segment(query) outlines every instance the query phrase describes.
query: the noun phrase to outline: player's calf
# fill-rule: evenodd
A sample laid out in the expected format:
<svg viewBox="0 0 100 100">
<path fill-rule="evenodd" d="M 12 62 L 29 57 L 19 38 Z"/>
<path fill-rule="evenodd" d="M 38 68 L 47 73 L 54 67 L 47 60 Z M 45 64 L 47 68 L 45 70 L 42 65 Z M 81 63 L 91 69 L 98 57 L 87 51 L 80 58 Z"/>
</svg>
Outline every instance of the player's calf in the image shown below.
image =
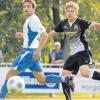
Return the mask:
<svg viewBox="0 0 100 100">
<path fill-rule="evenodd" d="M 73 81 L 73 76 L 70 76 L 69 79 L 69 81 L 65 83 L 70 87 L 70 88 L 73 93 L 75 89 L 75 83 Z"/>
</svg>

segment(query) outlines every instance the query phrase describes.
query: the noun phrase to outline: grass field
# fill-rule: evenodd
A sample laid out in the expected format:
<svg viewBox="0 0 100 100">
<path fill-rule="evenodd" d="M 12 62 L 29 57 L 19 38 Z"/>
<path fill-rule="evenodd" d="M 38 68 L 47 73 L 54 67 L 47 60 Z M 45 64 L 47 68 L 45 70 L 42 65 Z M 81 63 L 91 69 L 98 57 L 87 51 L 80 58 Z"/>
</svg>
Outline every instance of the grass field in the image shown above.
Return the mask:
<svg viewBox="0 0 100 100">
<path fill-rule="evenodd" d="M 65 100 L 65 98 L 63 94 L 56 94 L 56 97 L 52 97 L 51 99 L 48 95 L 49 94 L 23 94 L 21 95 L 8 95 L 6 99 L 7 100 Z M 96 95 L 92 94 L 72 94 L 72 98 L 74 98 L 71 100 L 84 100 L 88 99 L 89 100 L 100 100 L 100 94 L 94 94 Z"/>
</svg>

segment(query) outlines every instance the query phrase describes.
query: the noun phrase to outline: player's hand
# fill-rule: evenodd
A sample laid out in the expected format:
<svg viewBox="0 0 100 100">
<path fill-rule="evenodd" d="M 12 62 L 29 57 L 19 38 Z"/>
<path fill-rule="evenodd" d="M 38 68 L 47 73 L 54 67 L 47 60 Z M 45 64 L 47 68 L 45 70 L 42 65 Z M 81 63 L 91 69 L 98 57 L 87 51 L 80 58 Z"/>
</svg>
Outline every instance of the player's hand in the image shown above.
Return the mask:
<svg viewBox="0 0 100 100">
<path fill-rule="evenodd" d="M 34 60 L 38 60 L 39 58 L 39 51 L 36 50 L 34 53 Z"/>
<path fill-rule="evenodd" d="M 23 33 L 21 32 L 16 32 L 16 38 L 21 39 L 19 38 L 23 38 Z"/>
</svg>

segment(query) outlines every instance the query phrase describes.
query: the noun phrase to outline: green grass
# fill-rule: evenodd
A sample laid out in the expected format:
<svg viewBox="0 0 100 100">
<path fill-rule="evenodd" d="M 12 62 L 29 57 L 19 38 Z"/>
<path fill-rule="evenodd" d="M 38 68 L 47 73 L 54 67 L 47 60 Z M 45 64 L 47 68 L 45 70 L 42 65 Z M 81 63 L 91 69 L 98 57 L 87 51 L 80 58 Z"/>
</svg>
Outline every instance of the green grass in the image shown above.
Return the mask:
<svg viewBox="0 0 100 100">
<path fill-rule="evenodd" d="M 8 95 L 6 100 L 26 100 L 24 99 L 29 100 L 65 100 L 65 98 L 63 94 L 56 94 L 56 97 L 50 98 L 48 94 L 23 94 L 17 95 L 19 94 L 15 95 L 14 94 L 12 95 L 8 94 L 10 95 Z M 89 100 L 100 100 L 100 94 L 94 94 L 96 95 L 92 94 L 72 94 L 72 96 L 73 100 L 86 100 L 86 98 Z"/>
</svg>

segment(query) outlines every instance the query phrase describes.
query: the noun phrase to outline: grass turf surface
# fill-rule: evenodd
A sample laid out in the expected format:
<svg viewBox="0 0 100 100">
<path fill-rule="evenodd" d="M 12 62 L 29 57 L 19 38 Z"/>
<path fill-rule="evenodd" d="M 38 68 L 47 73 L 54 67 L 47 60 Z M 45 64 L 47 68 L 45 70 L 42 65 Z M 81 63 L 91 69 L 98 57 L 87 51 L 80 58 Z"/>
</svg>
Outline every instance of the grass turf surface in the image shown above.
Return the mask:
<svg viewBox="0 0 100 100">
<path fill-rule="evenodd" d="M 63 94 L 56 94 L 56 97 L 54 97 L 50 98 L 48 94 L 24 94 L 16 95 L 12 94 L 14 95 L 8 95 L 6 99 L 4 100 L 65 100 L 65 98 Z M 87 100 L 85 99 L 92 100 L 100 100 L 100 94 L 94 94 L 96 95 L 92 94 L 72 94 L 72 98 L 74 98 L 71 100 Z"/>
</svg>

